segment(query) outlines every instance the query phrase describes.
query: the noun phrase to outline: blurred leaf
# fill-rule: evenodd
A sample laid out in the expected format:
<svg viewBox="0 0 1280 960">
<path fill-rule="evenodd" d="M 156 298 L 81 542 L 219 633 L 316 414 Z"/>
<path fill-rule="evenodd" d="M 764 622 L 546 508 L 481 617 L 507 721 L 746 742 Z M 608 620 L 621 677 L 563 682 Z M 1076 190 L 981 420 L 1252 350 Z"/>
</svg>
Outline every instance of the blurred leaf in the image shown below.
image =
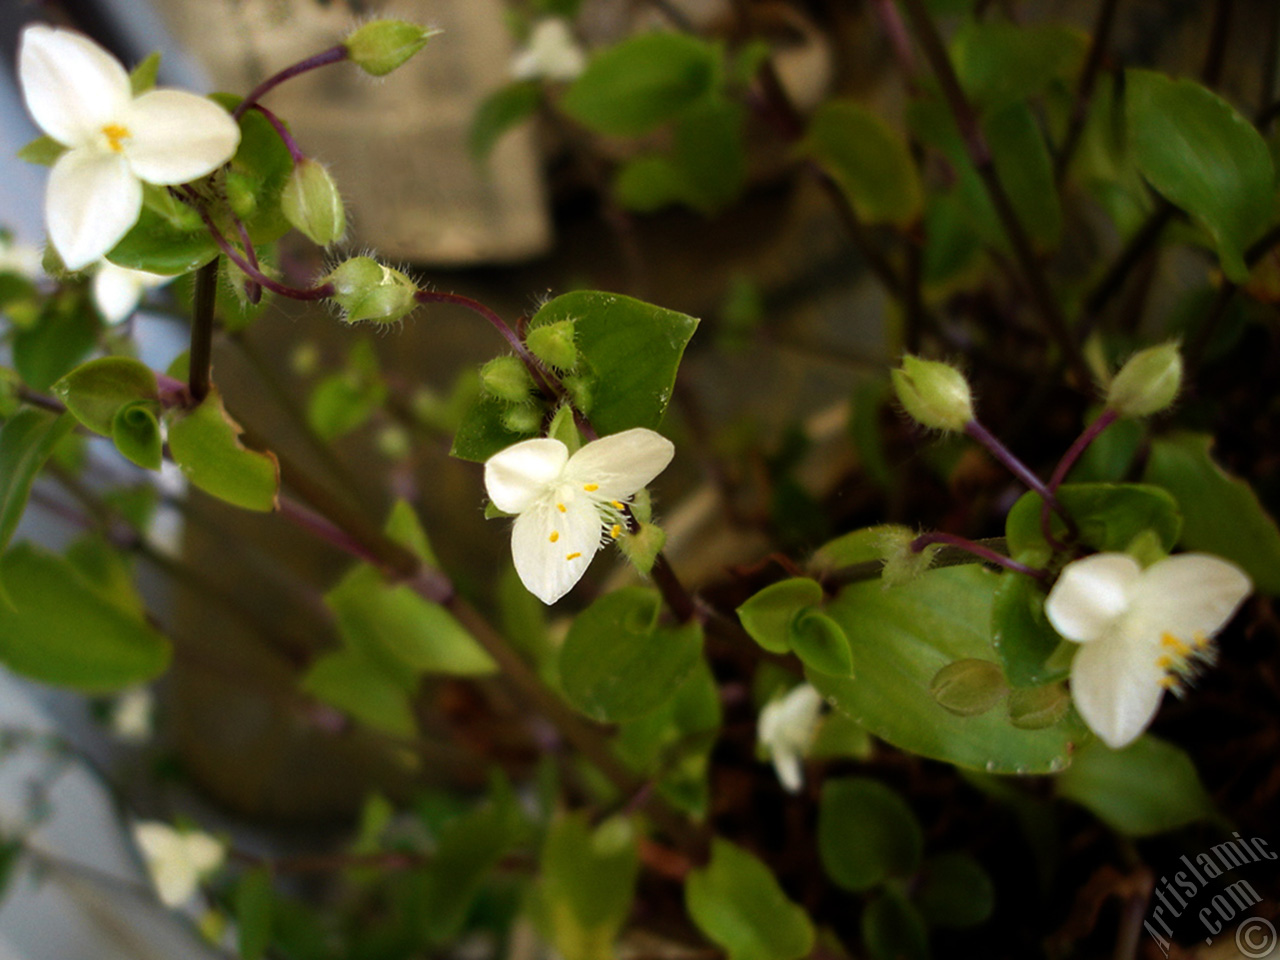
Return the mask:
<svg viewBox="0 0 1280 960">
<path fill-rule="evenodd" d="M 1178 540 L 1183 518 L 1173 497 L 1159 486 L 1147 484 L 1065 484 L 1056 493 L 1059 502 L 1078 525 L 1081 542 L 1099 551 L 1123 551 L 1145 530 L 1153 530 L 1166 550 L 1171 550 Z M 1049 549 L 1040 527 L 1041 500 L 1038 494 L 1027 492 L 1015 503 L 1006 518 L 1006 536 L 1009 553 L 1013 556 Z M 1054 513 L 1051 517 L 1053 533 L 1060 539 L 1067 535 L 1061 519 Z"/>
<path fill-rule="evenodd" d="M 275 510 L 279 485 L 279 468 L 274 454 L 248 450 L 240 442 L 241 427 L 228 416 L 216 387 L 194 410 L 175 413 L 168 426 L 169 447 L 173 458 L 191 483 L 208 494 L 245 509 L 263 512 Z"/>
<path fill-rule="evenodd" d="M 453 439 L 450 455 L 469 461 L 482 462 L 501 450 L 532 435 L 513 431 L 506 425 L 503 418 L 509 406 L 482 393 L 472 398 Z"/>
<path fill-rule="evenodd" d="M 922 916 L 930 925 L 957 928 L 974 926 L 984 922 L 994 910 L 995 891 L 991 878 L 979 862 L 967 853 L 953 852 L 939 855 L 926 861 L 919 875 L 914 896 L 916 905 Z"/>
<path fill-rule="evenodd" d="M 1250 575 L 1256 589 L 1272 595 L 1280 594 L 1280 532 L 1250 486 L 1242 479 L 1224 471 L 1211 457 L 1212 437 L 1207 434 L 1181 432 L 1154 439 L 1143 480 L 1165 489 L 1176 498 L 1184 519 L 1180 543 L 1188 549 L 1215 554 L 1236 562 Z"/>
<path fill-rule="evenodd" d="M 417 735 L 417 726 L 410 700 L 410 684 L 359 650 L 342 649 L 323 654 L 316 659 L 299 683 L 302 691 L 348 714 L 372 728 L 393 736 L 408 739 Z"/>
<path fill-rule="evenodd" d="M 479 164 L 487 161 L 492 151 L 503 135 L 535 113 L 542 99 L 541 87 L 537 82 L 529 81 L 508 84 L 497 89 L 480 103 L 473 117 L 468 139 L 468 148 L 473 161 Z"/>
<path fill-rule="evenodd" d="M 1089 446 L 1067 476 L 1068 483 L 1073 484 L 1095 482 L 1118 483 L 1126 478 L 1137 456 L 1145 435 L 1144 425 L 1138 420 L 1119 419 L 1108 426 Z M 1089 423 L 1097 417 L 1090 416 Z"/>
<path fill-rule="evenodd" d="M 1151 71 L 1131 69 L 1126 72 L 1126 99 L 1131 142 L 1141 173 L 1156 190 L 1204 225 L 1213 239 L 1224 271 L 1233 282 L 1246 283 L 1249 273 L 1243 259 L 1246 248 L 1266 227 L 1273 217 L 1274 170 L 1270 154 L 1259 132 L 1224 100 L 1194 81 L 1173 79 Z"/>
<path fill-rule="evenodd" d="M 158 414 L 161 408 L 158 402 L 142 400 L 126 404 L 117 411 L 112 424 L 112 439 L 118 451 L 132 463 L 145 469 L 159 471 L 163 460 L 163 441 Z"/>
<path fill-rule="evenodd" d="M 631 822 L 620 817 L 607 821 L 593 831 L 584 812 L 562 817 L 552 825 L 543 848 L 541 862 L 541 904 L 549 926 L 553 945 L 565 960 L 613 960 L 613 944 L 632 907 L 639 864 L 636 842 Z"/>
<path fill-rule="evenodd" d="M 885 889 L 866 904 L 861 923 L 862 940 L 873 960 L 926 960 L 930 957 L 927 928 L 917 909 L 899 893 L 892 889 Z"/>
<path fill-rule="evenodd" d="M 929 688 L 938 671 L 955 660 L 991 657 L 991 606 L 1000 577 L 973 564 L 932 570 L 913 581 L 886 591 L 878 581 L 851 584 L 828 606 L 827 613 L 843 627 L 859 669 L 857 678 L 836 678 L 809 671 L 809 680 L 831 703 L 876 736 L 910 752 L 972 769 L 1003 773 L 1040 773 L 1060 770 L 1069 762 L 1073 745 L 1084 736 L 1083 728 L 1072 722 L 1048 730 L 1026 731 L 1017 729 L 996 712 L 965 718 L 949 713 L 934 700 Z"/>
<path fill-rule="evenodd" d="M 904 229 L 920 216 L 923 206 L 923 191 L 915 162 L 903 138 L 876 113 L 852 101 L 831 100 L 823 104 L 812 117 L 800 150 L 817 161 L 838 183 L 862 221 L 869 223 L 889 223 Z"/>
<path fill-rule="evenodd" d="M 759 591 L 737 608 L 738 617 L 747 633 L 762 647 L 772 653 L 785 654 L 791 650 L 791 623 L 801 610 L 819 605 L 823 599 L 823 589 L 815 580 L 808 578 L 792 578 L 772 584 Z"/>
<path fill-rule="evenodd" d="M 130 73 L 130 83 L 132 95 L 136 97 L 150 90 L 155 87 L 161 60 L 161 54 L 157 51 L 152 53 L 136 65 Z"/>
<path fill-rule="evenodd" d="M 682 33 L 656 32 L 632 37 L 595 55 L 583 73 L 564 94 L 558 106 L 573 119 L 596 132 L 610 136 L 631 137 L 648 133 L 708 96 L 717 80 L 720 60 L 716 48 L 701 39 Z"/>
<path fill-rule="evenodd" d="M 208 231 L 182 229 L 150 207 L 143 206 L 138 222 L 105 257 L 112 262 L 123 267 L 171 276 L 187 273 L 197 269 L 217 257 L 220 251 Z"/>
<path fill-rule="evenodd" d="M 602 722 L 617 722 L 635 719 L 659 708 L 671 698 L 699 661 L 703 640 L 701 626 L 696 622 L 669 628 L 656 626 L 661 600 L 656 590 L 629 586 L 600 597 L 574 620 L 561 649 L 559 674 L 568 701 L 585 714 Z"/>
<path fill-rule="evenodd" d="M 1053 662 L 1052 657 L 1064 640 L 1049 623 L 1044 613 L 1045 591 L 1032 577 L 1010 572 L 1002 575 L 994 596 L 992 619 L 993 644 L 1009 684 L 1014 687 L 1032 687 L 1062 679 L 1068 674 L 1069 659 L 1062 663 Z M 1035 566 L 1042 566 L 1048 559 L 1047 551 L 1035 550 L 1018 555 L 1015 560 Z"/>
<path fill-rule="evenodd" d="M 116 413 L 124 406 L 138 400 L 158 400 L 157 378 L 152 370 L 136 360 L 123 357 L 105 357 L 90 361 L 73 370 L 54 384 L 51 390 L 84 426 L 100 435 L 111 436 Z"/>
<path fill-rule="evenodd" d="M 850 677 L 854 671 L 854 664 L 848 641 L 838 623 L 817 609 L 812 608 L 800 611 L 792 620 L 789 629 L 790 646 L 808 668 L 833 676 Z"/>
<path fill-rule="evenodd" d="M 842 889 L 857 892 L 867 891 L 893 877 L 907 878 L 919 868 L 925 838 L 917 818 L 899 794 L 879 781 L 865 778 L 827 779 L 823 785 L 818 816 L 817 839 L 819 853 L 826 873 Z"/>
<path fill-rule="evenodd" d="M 992 154 L 996 171 L 1024 227 L 1040 249 L 1051 249 L 1057 246 L 1062 232 L 1062 210 L 1048 146 L 1031 110 L 1026 104 L 1017 103 L 989 114 L 983 121 L 983 131 Z"/>
<path fill-rule="evenodd" d="M 814 928 L 805 911 L 788 898 L 767 866 L 745 850 L 716 836 L 712 841 L 711 860 L 707 867 L 690 873 L 685 884 L 685 906 L 692 920 L 709 939 L 725 950 L 730 960 L 796 960 L 808 954 L 814 943 Z"/>
<path fill-rule="evenodd" d="M 1122 750 L 1113 750 L 1096 740 L 1078 753 L 1072 766 L 1058 777 L 1056 782 L 1058 794 L 1088 808 L 1112 829 L 1129 836 L 1145 836 L 1176 829 L 1196 821 L 1213 818 L 1216 814 L 1212 800 L 1206 792 L 1191 760 L 1181 748 L 1147 734 Z"/>
<path fill-rule="evenodd" d="M 271 933 L 274 896 L 271 873 L 265 868 L 254 868 L 245 873 L 236 884 L 234 906 L 240 960 L 262 960 L 271 942 Z"/>
<path fill-rule="evenodd" d="M 332 441 L 360 427 L 384 404 L 388 394 L 388 388 L 381 374 L 377 358 L 372 346 L 367 340 L 359 340 L 350 350 L 344 370 L 323 378 L 317 383 L 310 396 L 307 409 L 308 424 L 322 440 Z"/>
<path fill-rule="evenodd" d="M 72 543 L 65 552 L 65 558 L 81 575 L 89 585 L 95 588 L 103 597 L 131 615 L 141 618 L 145 616 L 145 606 L 134 585 L 134 573 L 128 557 L 109 543 L 103 535 L 94 533 L 84 536 Z"/>
<path fill-rule="evenodd" d="M 49 298 L 36 323 L 31 327 L 19 329 L 13 334 L 12 345 L 13 364 L 28 387 L 39 392 L 49 390 L 53 383 L 79 364 L 94 348 L 101 328 L 97 315 L 81 294 L 70 292 Z"/>
<path fill-rule="evenodd" d="M 1052 81 L 1070 82 L 1080 73 L 1089 41 L 1087 36 L 1079 30 L 1061 25 L 1024 25 L 996 19 L 967 21 L 957 32 L 952 42 L 952 57 L 961 83 L 974 105 L 981 110 L 996 110 L 1041 93 Z"/>
<path fill-rule="evenodd" d="M 71 432 L 77 421 L 69 414 L 59 415 L 39 409 L 26 408 L 15 414 L 0 429 L 0 552 L 6 548 L 26 507 L 33 482 L 59 442 Z M 0 595 L 0 606 L 4 597 Z"/>
<path fill-rule="evenodd" d="M 17 151 L 16 158 L 25 162 L 41 166 L 51 167 L 68 148 L 61 143 L 46 135 L 42 135 L 29 142 Z"/>
<path fill-rule="evenodd" d="M 167 639 L 152 629 L 140 613 L 128 611 L 88 582 L 69 561 L 24 542 L 12 548 L 0 560 L 0 578 L 10 602 L 0 601 L 0 661 L 14 671 L 34 680 L 87 692 L 110 692 L 153 679 L 168 667 L 171 649 Z"/>
</svg>

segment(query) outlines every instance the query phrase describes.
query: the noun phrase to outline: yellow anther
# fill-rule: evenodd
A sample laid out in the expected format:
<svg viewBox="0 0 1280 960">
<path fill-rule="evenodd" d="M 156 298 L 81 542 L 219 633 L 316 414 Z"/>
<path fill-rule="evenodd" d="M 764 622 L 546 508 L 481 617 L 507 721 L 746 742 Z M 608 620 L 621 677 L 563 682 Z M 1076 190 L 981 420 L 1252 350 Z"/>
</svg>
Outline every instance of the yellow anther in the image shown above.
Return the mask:
<svg viewBox="0 0 1280 960">
<path fill-rule="evenodd" d="M 558 531 L 552 531 L 549 538 L 550 542 L 554 543 L 558 541 L 560 536 Z"/>
<path fill-rule="evenodd" d="M 1179 656 L 1184 656 L 1190 652 L 1191 648 L 1185 643 L 1171 634 L 1166 632 L 1161 637 L 1161 642 L 1164 647 L 1172 649 L 1175 654 Z"/>
<path fill-rule="evenodd" d="M 621 501 L 614 500 L 610 502 L 614 508 L 620 511 L 624 509 L 624 505 Z"/>
<path fill-rule="evenodd" d="M 574 552 L 566 555 L 566 561 L 571 561 L 582 556 L 581 552 Z"/>
<path fill-rule="evenodd" d="M 1168 655 L 1160 655 L 1157 659 L 1156 664 L 1159 669 L 1166 671 L 1170 669 L 1174 664 L 1174 659 Z"/>
<path fill-rule="evenodd" d="M 130 132 L 126 127 L 116 124 L 107 124 L 102 128 L 102 132 L 107 138 L 109 147 L 113 152 L 120 153 L 123 149 L 123 143 L 131 136 Z"/>
<path fill-rule="evenodd" d="M 1202 632 L 1198 631 L 1193 634 L 1193 644 L 1197 649 L 1201 649 L 1211 644 L 1210 638 Z"/>
<path fill-rule="evenodd" d="M 1166 690 L 1173 690 L 1178 688 L 1179 684 L 1177 679 L 1172 675 L 1166 675 L 1160 678 L 1159 685 Z"/>
<path fill-rule="evenodd" d="M 557 509 L 562 513 L 566 513 L 566 506 L 562 503 L 557 503 Z"/>
<path fill-rule="evenodd" d="M 610 530 L 610 538 L 616 539 L 620 536 L 621 532 L 621 525 L 615 523 Z"/>
<path fill-rule="evenodd" d="M 594 483 L 590 483 L 583 486 L 584 491 L 589 492 L 594 492 L 599 489 L 599 485 Z"/>
</svg>

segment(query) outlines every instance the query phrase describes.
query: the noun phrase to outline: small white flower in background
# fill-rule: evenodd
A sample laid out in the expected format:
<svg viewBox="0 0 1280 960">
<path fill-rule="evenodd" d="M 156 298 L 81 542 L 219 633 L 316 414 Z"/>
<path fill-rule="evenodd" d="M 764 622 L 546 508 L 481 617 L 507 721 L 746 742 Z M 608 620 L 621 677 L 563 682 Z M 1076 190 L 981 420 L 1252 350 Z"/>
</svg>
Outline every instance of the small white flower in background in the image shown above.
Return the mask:
<svg viewBox="0 0 1280 960">
<path fill-rule="evenodd" d="M 812 685 L 803 682 L 787 693 L 770 701 L 761 710 L 758 721 L 758 740 L 772 761 L 781 784 L 788 792 L 797 793 L 803 784 L 803 759 L 812 745 L 821 715 L 822 697 Z"/>
<path fill-rule="evenodd" d="M 620 535 L 626 524 L 622 513 L 625 501 L 651 482 L 671 461 L 675 449 L 669 440 L 647 428 L 634 428 L 587 443 L 571 456 L 561 441 L 546 437 L 522 441 L 495 454 L 485 463 L 485 485 L 491 501 L 500 511 L 516 515 L 511 542 L 515 569 L 526 588 L 545 603 L 552 604 L 578 583 L 601 544 Z"/>
<path fill-rule="evenodd" d="M 69 270 L 78 270 L 102 258 L 137 222 L 142 206 L 142 184 L 177 185 L 205 176 L 229 160 L 239 144 L 239 127 L 222 107 L 193 93 L 154 89 L 134 98 L 126 69 L 104 49 L 74 31 L 35 25 L 24 29 L 19 52 L 19 75 L 27 109 L 43 133 L 69 149 L 57 159 L 50 173 L 45 208 L 49 237 Z"/>
<path fill-rule="evenodd" d="M 225 858 L 225 848 L 221 841 L 201 831 L 182 832 L 163 822 L 147 821 L 134 824 L 133 832 L 161 901 L 169 907 L 178 907 L 190 900 L 197 890 L 201 879 L 218 868 Z"/>
<path fill-rule="evenodd" d="M 110 726 L 113 734 L 122 741 L 136 743 L 144 741 L 152 735 L 152 721 L 154 709 L 154 698 L 149 688 L 144 686 L 131 687 L 119 695 L 113 703 L 110 715 Z"/>
<path fill-rule="evenodd" d="M 1165 689 L 1181 692 L 1183 679 L 1191 679 L 1202 664 L 1212 662 L 1215 652 L 1211 638 L 1224 627 L 1253 588 L 1249 577 L 1235 565 L 1218 557 L 1192 553 L 1167 557 L 1144 569 L 1128 554 L 1101 553 L 1067 564 L 1045 601 L 1045 612 L 1051 624 L 1064 638 L 1082 644 L 1071 665 L 1071 697 L 1085 723 L 1110 747 L 1118 749 L 1134 741 L 1152 721 Z"/>
<path fill-rule="evenodd" d="M 35 281 L 44 278 L 44 274 L 41 251 L 33 245 L 17 242 L 8 236 L 0 235 L 0 273 L 16 274 L 28 280 Z"/>
<path fill-rule="evenodd" d="M 135 312 L 145 292 L 171 282 L 174 277 L 121 267 L 103 259 L 94 275 L 92 289 L 94 302 L 106 322 L 112 325 L 121 323 Z"/>
<path fill-rule="evenodd" d="M 510 69 L 511 75 L 518 80 L 545 79 L 555 81 L 570 81 L 577 78 L 585 69 L 586 55 L 573 35 L 569 22 L 562 18 L 547 18 L 541 20 L 533 27 L 526 46 L 513 57 Z"/>
</svg>

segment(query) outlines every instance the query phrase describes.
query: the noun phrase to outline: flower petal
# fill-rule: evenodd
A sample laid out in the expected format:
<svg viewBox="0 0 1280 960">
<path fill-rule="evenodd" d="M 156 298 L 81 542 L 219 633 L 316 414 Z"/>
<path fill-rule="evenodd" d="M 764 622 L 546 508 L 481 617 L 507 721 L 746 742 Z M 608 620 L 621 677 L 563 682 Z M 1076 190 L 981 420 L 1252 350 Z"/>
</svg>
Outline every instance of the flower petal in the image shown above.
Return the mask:
<svg viewBox="0 0 1280 960">
<path fill-rule="evenodd" d="M 197 876 L 202 876 L 214 870 L 223 863 L 225 855 L 223 843 L 211 835 L 201 832 L 192 832 L 183 836 L 185 860 Z"/>
<path fill-rule="evenodd" d="M 240 129 L 224 108 L 207 99 L 188 92 L 173 90 L 156 90 L 143 94 L 131 103 L 123 125 L 130 131 L 123 149 L 135 174 L 145 182 L 161 185 L 180 184 L 202 177 L 231 159 L 240 143 Z"/>
<path fill-rule="evenodd" d="M 79 33 L 34 24 L 23 31 L 19 53 L 19 75 L 26 105 L 37 125 L 48 135 L 67 146 L 81 146 L 98 139 L 104 125 L 115 120 L 127 106 L 131 98 L 129 77 L 123 66 L 105 50 Z"/>
<path fill-rule="evenodd" d="M 803 768 L 799 754 L 789 750 L 778 750 L 773 753 L 772 760 L 776 773 L 781 784 L 786 791 L 793 794 L 798 793 L 803 785 Z"/>
<path fill-rule="evenodd" d="M 1100 553 L 1068 564 L 1046 598 L 1044 609 L 1047 617 L 1057 632 L 1067 639 L 1082 643 L 1094 640 L 1106 635 L 1130 605 L 1130 590 L 1141 574 L 1141 568 L 1131 556 L 1118 553 Z"/>
<path fill-rule="evenodd" d="M 1071 692 L 1076 707 L 1084 722 L 1109 746 L 1118 749 L 1130 743 L 1144 731 L 1156 713 L 1163 691 L 1161 684 L 1164 672 L 1157 664 L 1158 651 L 1155 645 L 1127 635 L 1113 635 L 1102 642 L 1085 644 L 1076 654 L 1071 667 Z"/>
<path fill-rule="evenodd" d="M 69 270 L 78 270 L 103 257 L 137 222 L 142 206 L 142 187 L 121 155 L 73 149 L 62 156 L 51 170 L 47 190 L 45 212 L 50 239 Z"/>
<path fill-rule="evenodd" d="M 1133 629 L 1144 631 L 1155 641 L 1164 633 L 1169 633 L 1185 642 L 1199 635 L 1208 637 L 1217 633 L 1231 618 L 1252 589 L 1250 578 L 1234 564 L 1215 556 L 1187 553 L 1168 557 L 1155 563 L 1145 571 L 1133 591 L 1131 617 L 1135 622 Z"/>
<path fill-rule="evenodd" d="M 567 447 L 559 441 L 549 438 L 537 438 L 514 444 L 489 458 L 485 465 L 485 486 L 490 499 L 498 509 L 508 513 L 523 513 L 558 480 L 569 457 Z"/>
<path fill-rule="evenodd" d="M 577 485 L 595 484 L 599 488 L 592 494 L 598 499 L 625 499 L 650 483 L 670 462 L 674 455 L 674 445 L 660 434 L 646 428 L 633 428 L 628 430 L 598 439 L 583 446 L 569 460 L 564 471 L 566 479 Z"/>
<path fill-rule="evenodd" d="M 548 605 L 563 597 L 581 578 L 600 545 L 601 521 L 594 505 L 588 498 L 578 498 L 567 503 L 563 512 L 553 503 L 539 502 L 516 517 L 512 538 L 512 552 L 515 568 L 522 582 L 529 591 Z"/>
<path fill-rule="evenodd" d="M 107 324 L 117 324 L 128 318 L 136 309 L 143 293 L 147 289 L 168 283 L 175 278 L 117 266 L 105 260 L 94 275 L 92 289 L 94 301 Z"/>
</svg>

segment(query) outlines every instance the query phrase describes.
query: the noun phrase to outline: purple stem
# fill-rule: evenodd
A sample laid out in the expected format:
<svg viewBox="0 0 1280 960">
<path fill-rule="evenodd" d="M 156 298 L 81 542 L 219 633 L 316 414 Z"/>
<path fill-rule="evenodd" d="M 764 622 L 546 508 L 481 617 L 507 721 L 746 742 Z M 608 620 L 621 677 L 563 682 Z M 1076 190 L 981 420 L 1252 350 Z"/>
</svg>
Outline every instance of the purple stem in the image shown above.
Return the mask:
<svg viewBox="0 0 1280 960">
<path fill-rule="evenodd" d="M 986 561 L 1043 581 L 1048 575 L 1046 570 L 1028 566 L 989 548 L 957 535 L 941 532 L 934 532 L 921 535 L 913 540 L 910 546 L 913 552 L 918 553 L 928 546 L 934 544 L 942 544 L 952 546 L 965 551 Z"/>
<path fill-rule="evenodd" d="M 258 100 L 280 84 L 303 73 L 334 63 L 340 62 L 348 58 L 349 54 L 345 45 L 339 44 L 320 53 L 298 62 L 263 81 L 248 94 L 232 113 L 234 119 L 239 120 L 247 110 L 254 106 Z"/>
<path fill-rule="evenodd" d="M 274 129 L 288 150 L 295 166 L 306 160 L 306 156 L 302 151 L 282 120 L 273 112 L 260 104 L 254 103 L 251 108 L 262 114 Z"/>
<path fill-rule="evenodd" d="M 328 283 L 306 290 L 285 285 L 267 276 L 245 259 L 222 234 L 204 209 L 197 206 L 198 212 L 218 247 L 246 276 L 266 289 L 285 297 L 297 300 L 310 301 L 324 299 L 333 295 L 334 289 L 332 284 Z"/>
<path fill-rule="evenodd" d="M 909 86 L 914 88 L 918 71 L 910 36 L 895 3 L 891 0 L 874 0 L 873 5 L 876 14 L 904 73 Z"/>
<path fill-rule="evenodd" d="M 255 270 L 260 270 L 259 262 L 248 231 L 242 221 L 232 213 L 228 211 L 236 227 L 246 259 Z M 262 285 L 253 280 L 248 280 L 245 292 L 248 301 L 255 305 L 260 302 L 262 293 Z"/>
<path fill-rule="evenodd" d="M 1055 493 L 1073 466 L 1092 442 L 1119 417 L 1119 413 L 1111 408 L 1106 408 L 1093 423 L 1089 424 L 1064 455 L 1056 466 L 1047 485 L 1049 491 Z M 1050 540 L 1050 505 L 1046 499 L 1042 504 L 1040 519 L 1041 529 L 1046 539 Z"/>
<path fill-rule="evenodd" d="M 965 432 L 973 439 L 984 447 L 1030 489 L 1040 495 L 1047 506 L 1060 515 L 1072 536 L 1077 532 L 1074 521 L 1059 503 L 1053 491 L 981 424 L 975 418 L 965 425 Z M 1056 549 L 1063 546 L 1051 538 L 1047 538 Z"/>
</svg>

